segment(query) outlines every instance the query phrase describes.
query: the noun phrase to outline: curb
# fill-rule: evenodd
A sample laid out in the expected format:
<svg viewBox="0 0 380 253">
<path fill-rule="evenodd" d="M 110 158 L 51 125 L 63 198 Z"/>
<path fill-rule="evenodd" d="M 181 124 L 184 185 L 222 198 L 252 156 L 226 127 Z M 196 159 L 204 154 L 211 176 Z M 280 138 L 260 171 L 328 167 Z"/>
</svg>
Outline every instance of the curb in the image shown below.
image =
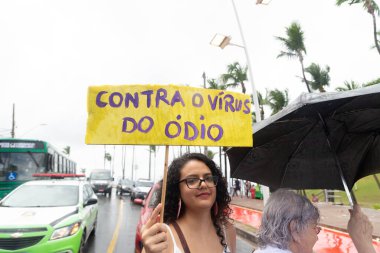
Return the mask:
<svg viewBox="0 0 380 253">
<path fill-rule="evenodd" d="M 249 226 L 235 220 L 234 221 L 234 225 L 236 230 L 236 234 L 240 237 L 246 240 L 255 245 L 258 245 L 258 237 L 256 233 L 252 231 L 252 227 Z M 248 230 L 247 227 L 250 227 Z M 249 231 L 250 229 L 251 231 Z"/>
</svg>

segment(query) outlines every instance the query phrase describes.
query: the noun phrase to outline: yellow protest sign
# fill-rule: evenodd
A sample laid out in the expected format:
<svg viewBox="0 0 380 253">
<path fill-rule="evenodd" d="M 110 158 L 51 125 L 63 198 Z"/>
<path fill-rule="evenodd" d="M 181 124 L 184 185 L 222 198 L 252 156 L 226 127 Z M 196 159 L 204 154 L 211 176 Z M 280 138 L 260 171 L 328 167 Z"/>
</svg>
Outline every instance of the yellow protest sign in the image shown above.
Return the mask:
<svg viewBox="0 0 380 253">
<path fill-rule="evenodd" d="M 88 115 L 86 139 L 86 144 L 130 144 L 153 145 L 182 145 L 205 146 L 252 146 L 252 125 L 250 96 L 241 93 L 172 85 L 126 85 L 114 86 L 106 85 L 104 86 L 93 86 L 88 88 Z"/>
</svg>

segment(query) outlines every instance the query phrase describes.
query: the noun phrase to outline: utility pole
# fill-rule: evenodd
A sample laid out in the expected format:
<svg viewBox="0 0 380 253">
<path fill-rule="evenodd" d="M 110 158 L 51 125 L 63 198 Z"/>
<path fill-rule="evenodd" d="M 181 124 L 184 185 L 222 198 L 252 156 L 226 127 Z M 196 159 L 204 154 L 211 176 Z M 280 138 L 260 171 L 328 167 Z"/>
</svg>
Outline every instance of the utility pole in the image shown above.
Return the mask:
<svg viewBox="0 0 380 253">
<path fill-rule="evenodd" d="M 15 136 L 15 105 L 13 102 L 13 109 L 12 120 L 12 124 L 11 137 L 14 138 Z"/>
<path fill-rule="evenodd" d="M 134 169 L 134 160 L 135 146 L 133 145 L 132 160 L 132 182 L 134 179 L 134 171 L 133 173 Z"/>
<path fill-rule="evenodd" d="M 206 88 L 206 74 L 204 71 L 202 75 L 203 81 L 203 87 Z"/>
<path fill-rule="evenodd" d="M 206 74 L 204 71 L 202 75 L 203 81 L 203 86 L 206 90 Z M 207 157 L 208 150 L 207 146 L 204 146 L 204 155 L 206 155 Z M 220 165 L 221 167 L 221 164 Z"/>
<path fill-rule="evenodd" d="M 126 156 L 125 158 L 126 152 L 126 148 L 123 144 L 123 146 L 121 146 L 121 150 L 122 156 L 121 154 L 122 166 L 122 178 L 125 179 L 125 162 Z"/>
<path fill-rule="evenodd" d="M 106 169 L 106 145 L 104 145 L 104 169 Z"/>
<path fill-rule="evenodd" d="M 114 169 L 115 155 L 115 146 L 114 144 L 113 149 L 114 147 L 113 152 L 112 167 L 112 169 L 111 174 L 113 178 L 114 176 L 114 172 L 115 174 Z"/>
</svg>

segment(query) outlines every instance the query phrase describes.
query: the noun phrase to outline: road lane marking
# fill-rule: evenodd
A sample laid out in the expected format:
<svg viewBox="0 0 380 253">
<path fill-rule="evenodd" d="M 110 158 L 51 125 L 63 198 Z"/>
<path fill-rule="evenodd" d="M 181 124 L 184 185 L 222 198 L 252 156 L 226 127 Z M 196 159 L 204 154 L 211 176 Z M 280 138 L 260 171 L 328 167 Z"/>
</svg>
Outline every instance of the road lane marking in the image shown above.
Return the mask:
<svg viewBox="0 0 380 253">
<path fill-rule="evenodd" d="M 120 228 L 121 223 L 122 225 L 123 215 L 123 200 L 120 200 L 119 204 L 118 217 L 115 229 L 113 235 L 112 240 L 111 240 L 107 250 L 107 253 L 113 253 L 118 239 Z"/>
</svg>

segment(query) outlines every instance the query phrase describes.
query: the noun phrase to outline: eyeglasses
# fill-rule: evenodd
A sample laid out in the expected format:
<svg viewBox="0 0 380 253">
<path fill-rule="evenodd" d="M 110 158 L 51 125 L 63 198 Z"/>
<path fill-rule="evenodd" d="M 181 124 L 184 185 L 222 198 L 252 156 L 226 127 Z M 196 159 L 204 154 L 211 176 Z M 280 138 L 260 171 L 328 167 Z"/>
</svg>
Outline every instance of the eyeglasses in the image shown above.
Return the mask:
<svg viewBox="0 0 380 253">
<path fill-rule="evenodd" d="M 218 186 L 217 185 L 218 181 L 218 177 L 216 176 L 208 176 L 203 179 L 197 178 L 186 178 L 177 182 L 180 183 L 185 182 L 188 188 L 191 189 L 199 189 L 201 186 L 202 182 L 205 182 L 206 186 L 210 188 Z"/>
</svg>

